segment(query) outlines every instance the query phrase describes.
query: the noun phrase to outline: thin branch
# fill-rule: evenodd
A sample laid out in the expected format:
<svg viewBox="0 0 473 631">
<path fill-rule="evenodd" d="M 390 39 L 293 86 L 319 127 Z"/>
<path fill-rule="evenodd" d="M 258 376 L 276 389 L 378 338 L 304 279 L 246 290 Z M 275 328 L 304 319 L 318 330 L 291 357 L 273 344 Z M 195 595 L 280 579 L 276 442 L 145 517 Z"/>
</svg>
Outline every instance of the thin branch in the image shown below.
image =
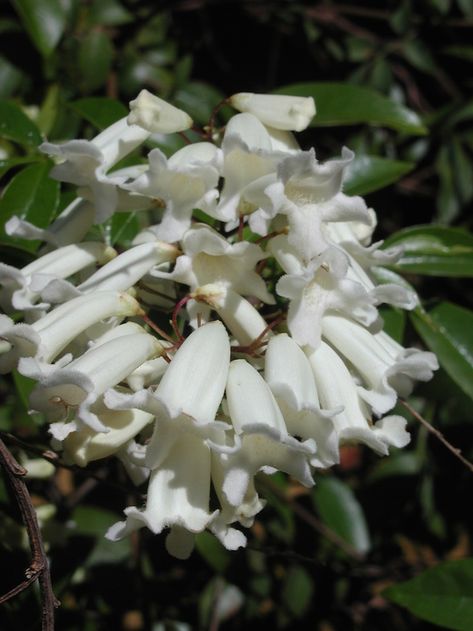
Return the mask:
<svg viewBox="0 0 473 631">
<path fill-rule="evenodd" d="M 28 471 L 20 466 L 0 438 L 0 463 L 4 470 L 7 478 L 13 491 L 27 531 L 32 557 L 31 562 L 25 573 L 25 580 L 0 598 L 0 604 L 26 589 L 34 580 L 38 579 L 41 593 L 42 609 L 42 631 L 54 631 L 54 610 L 60 603 L 54 596 L 48 562 L 36 514 L 26 485 L 22 478 Z"/>
<path fill-rule="evenodd" d="M 436 436 L 439 441 L 443 443 L 446 448 L 473 473 L 473 464 L 469 461 L 461 454 L 461 450 L 453 446 L 444 436 L 439 430 L 434 427 L 403 399 L 399 399 L 400 403 L 411 413 L 413 417 L 417 419 L 422 425 L 426 427 L 429 432 Z"/>
<path fill-rule="evenodd" d="M 312 513 L 299 504 L 298 502 L 291 498 L 273 482 L 266 477 L 264 478 L 259 477 L 259 481 L 272 493 L 289 505 L 296 515 L 298 515 L 302 520 L 334 545 L 339 548 L 348 556 L 354 560 L 359 562 L 364 560 L 365 556 L 342 538 L 335 532 L 323 523 Z"/>
</svg>

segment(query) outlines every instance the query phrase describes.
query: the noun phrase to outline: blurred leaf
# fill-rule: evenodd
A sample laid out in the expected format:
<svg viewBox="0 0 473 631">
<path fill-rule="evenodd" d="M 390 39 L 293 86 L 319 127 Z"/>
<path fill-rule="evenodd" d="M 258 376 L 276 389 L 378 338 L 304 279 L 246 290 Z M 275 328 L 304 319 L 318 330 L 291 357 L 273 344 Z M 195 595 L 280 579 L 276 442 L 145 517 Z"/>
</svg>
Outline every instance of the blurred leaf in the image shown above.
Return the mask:
<svg viewBox="0 0 473 631">
<path fill-rule="evenodd" d="M 29 251 L 35 251 L 40 243 L 36 241 L 30 241 L 9 237 L 4 231 L 5 222 L 14 215 L 27 220 L 39 227 L 47 227 L 55 214 L 58 206 L 60 187 L 59 183 L 48 176 L 52 164 L 48 161 L 45 161 L 28 166 L 15 175 L 6 187 L 0 200 L 0 220 L 1 224 L 0 241 L 18 245 Z"/>
<path fill-rule="evenodd" d="M 461 631 L 471 631 L 473 616 L 473 559 L 464 559 L 460 560 L 448 561 L 427 570 L 411 580 L 391 586 L 382 594 L 394 602 L 405 607 L 412 613 L 423 620 L 427 620 L 445 628 Z"/>
<path fill-rule="evenodd" d="M 300 83 L 278 88 L 277 93 L 282 94 L 305 96 L 312 96 L 316 102 L 317 113 L 312 122 L 312 126 L 329 125 L 333 126 L 365 123 L 384 126 L 409 134 L 418 135 L 426 134 L 427 130 L 423 125 L 416 113 L 373 90 L 364 87 L 342 83 Z"/>
<path fill-rule="evenodd" d="M 388 477 L 399 476 L 414 475 L 418 474 L 422 467 L 422 463 L 419 456 L 416 452 L 398 451 L 394 451 L 389 457 L 378 461 L 368 477 L 369 482 L 378 481 Z"/>
<path fill-rule="evenodd" d="M 401 230 L 385 240 L 382 248 L 386 248 L 396 245 L 403 245 L 404 253 L 402 257 L 393 267 L 409 272 L 435 276 L 473 277 L 473 235 L 464 229 L 425 225 Z"/>
<path fill-rule="evenodd" d="M 427 313 L 419 308 L 411 314 L 411 319 L 417 331 L 427 345 L 438 357 L 440 363 L 448 374 L 469 397 L 473 399 L 473 312 L 454 304 L 446 302 L 442 302 Z"/>
<path fill-rule="evenodd" d="M 0 137 L 5 138 L 26 146 L 37 146 L 43 141 L 37 127 L 23 112 L 18 106 L 5 100 L 0 100 Z"/>
<path fill-rule="evenodd" d="M 282 600 L 292 614 L 297 618 L 302 617 L 308 608 L 313 597 L 314 589 L 313 580 L 308 572 L 302 566 L 296 565 L 290 568 L 287 574 L 282 591 Z"/>
<path fill-rule="evenodd" d="M 349 543 L 360 553 L 367 553 L 371 546 L 369 532 L 362 508 L 352 491 L 344 482 L 333 476 L 320 477 L 312 493 L 312 497 L 317 510 L 324 523 L 328 526 L 342 538 Z"/>
<path fill-rule="evenodd" d="M 28 378 L 19 373 L 17 370 L 13 370 L 13 378 L 17 394 L 26 411 L 30 409 L 29 400 L 29 396 L 36 383 L 33 379 Z"/>
<path fill-rule="evenodd" d="M 363 155 L 358 155 L 347 168 L 344 183 L 344 192 L 350 195 L 364 195 L 382 188 L 397 181 L 413 169 L 414 165 L 411 163 L 388 159 L 375 156 Z"/>
<path fill-rule="evenodd" d="M 473 196 L 473 179 L 472 177 L 473 165 L 469 157 L 463 149 L 458 139 L 454 138 L 451 144 L 451 149 L 453 168 L 453 178 L 458 195 L 461 203 L 464 204 L 469 202 Z"/>
<path fill-rule="evenodd" d="M 405 44 L 402 48 L 402 52 L 405 57 L 411 64 L 413 66 L 419 70 L 431 74 L 435 74 L 437 69 L 437 65 L 429 50 L 423 41 L 419 39 L 415 39 L 405 43 Z"/>
<path fill-rule="evenodd" d="M 207 531 L 204 531 L 196 535 L 195 544 L 197 550 L 204 560 L 218 573 L 224 573 L 230 562 L 230 557 L 229 553 L 215 537 Z"/>
<path fill-rule="evenodd" d="M 439 151 L 436 162 L 436 166 L 440 182 L 440 188 L 439 193 L 436 197 L 437 203 L 437 217 L 439 222 L 449 224 L 458 216 L 459 210 L 459 205 L 455 189 L 454 181 L 453 160 L 450 146 L 444 144 Z"/>
<path fill-rule="evenodd" d="M 122 212 L 114 214 L 111 219 L 110 236 L 110 245 L 114 246 L 115 244 L 125 245 L 129 245 L 132 240 L 137 234 L 140 228 L 138 217 L 136 212 Z"/>
<path fill-rule="evenodd" d="M 469 17 L 473 17 L 473 1 L 471 0 L 457 0 L 458 5 L 461 10 L 465 16 Z"/>
<path fill-rule="evenodd" d="M 187 85 L 176 92 L 174 99 L 175 104 L 186 111 L 196 122 L 203 125 L 207 123 L 214 108 L 223 98 L 223 94 L 216 88 L 202 82 L 192 82 Z"/>
<path fill-rule="evenodd" d="M 89 122 L 101 131 L 129 113 L 126 107 L 118 101 L 107 97 L 91 97 L 73 101 L 70 105 L 80 116 Z"/>
<path fill-rule="evenodd" d="M 87 92 L 91 92 L 103 86 L 107 79 L 111 66 L 113 54 L 113 47 L 109 38 L 105 33 L 99 30 L 91 30 L 82 40 L 80 44 L 78 59 L 78 68 L 80 72 L 82 89 Z"/>
<path fill-rule="evenodd" d="M 16 9 L 33 43 L 43 56 L 47 57 L 52 53 L 61 38 L 64 31 L 66 19 L 65 13 L 62 7 L 60 0 L 12 0 L 12 3 Z"/>
<path fill-rule="evenodd" d="M 48 89 L 45 97 L 41 105 L 40 111 L 37 120 L 38 127 L 45 136 L 49 134 L 54 125 L 58 113 L 59 105 L 59 86 L 56 84 L 52 84 Z"/>
<path fill-rule="evenodd" d="M 4 56 L 0 55 L 0 98 L 9 98 L 18 88 L 24 75 L 17 67 L 10 63 L 10 61 Z"/>
<path fill-rule="evenodd" d="M 383 330 L 402 345 L 406 321 L 406 313 L 404 310 L 383 305 L 378 310 L 384 322 Z"/>
<path fill-rule="evenodd" d="M 466 61 L 473 61 L 473 46 L 451 46 L 444 48 L 442 52 L 457 58 L 462 59 Z"/>
<path fill-rule="evenodd" d="M 94 0 L 90 10 L 90 19 L 95 24 L 110 26 L 117 26 L 131 22 L 134 18 L 132 14 L 119 2 L 116 0 Z"/>
<path fill-rule="evenodd" d="M 39 157 L 33 156 L 23 157 L 17 157 L 4 159 L 0 160 L 0 177 L 2 177 L 11 169 L 22 164 L 27 164 L 36 161 Z"/>
<path fill-rule="evenodd" d="M 419 493 L 419 499 L 423 513 L 423 521 L 434 535 L 439 538 L 444 538 L 446 534 L 446 530 L 445 521 L 442 515 L 437 508 L 436 504 L 434 482 L 432 475 L 427 474 L 422 477 Z"/>
</svg>

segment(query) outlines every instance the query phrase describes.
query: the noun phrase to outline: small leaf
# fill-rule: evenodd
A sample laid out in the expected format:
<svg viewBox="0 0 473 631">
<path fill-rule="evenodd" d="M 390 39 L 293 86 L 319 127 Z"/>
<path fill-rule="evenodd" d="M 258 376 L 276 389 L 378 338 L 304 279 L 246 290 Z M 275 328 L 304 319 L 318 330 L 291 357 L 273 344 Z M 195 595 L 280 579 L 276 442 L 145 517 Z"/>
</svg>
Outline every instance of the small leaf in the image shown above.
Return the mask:
<svg viewBox="0 0 473 631">
<path fill-rule="evenodd" d="M 24 75 L 23 75 L 22 71 L 12 64 L 10 62 L 6 57 L 0 55 L 0 98 L 8 98 L 16 93 Z"/>
<path fill-rule="evenodd" d="M 388 159 L 375 156 L 361 155 L 356 157 L 347 169 L 344 181 L 344 192 L 350 195 L 365 195 L 369 193 L 380 189 L 401 179 L 404 175 L 412 170 L 414 166 L 412 163 Z"/>
<path fill-rule="evenodd" d="M 33 162 L 38 159 L 33 156 L 17 157 L 3 159 L 0 160 L 0 177 L 2 177 L 11 169 L 15 167 L 23 164 L 27 164 Z"/>
<path fill-rule="evenodd" d="M 0 137 L 13 141 L 26 146 L 36 146 L 40 144 L 42 140 L 39 130 L 36 126 L 22 111 L 19 107 L 12 103 L 5 100 L 0 100 Z"/>
<path fill-rule="evenodd" d="M 195 539 L 195 545 L 197 550 L 204 560 L 218 573 L 223 573 L 228 566 L 230 561 L 230 556 L 228 552 L 216 538 L 208 532 L 205 531 L 198 534 Z"/>
<path fill-rule="evenodd" d="M 413 324 L 425 343 L 438 357 L 440 363 L 447 373 L 468 396 L 473 399 L 473 312 L 457 305 L 446 302 L 442 302 L 427 313 L 419 308 L 411 314 Z"/>
<path fill-rule="evenodd" d="M 426 225 L 401 230 L 385 240 L 383 248 L 399 245 L 404 246 L 404 253 L 401 259 L 392 267 L 396 269 L 419 274 L 438 276 L 473 277 L 473 235 L 464 229 Z"/>
<path fill-rule="evenodd" d="M 128 10 L 123 7 L 121 3 L 116 0 L 95 0 L 92 5 L 90 12 L 90 18 L 94 24 L 97 24 L 109 26 L 117 26 L 131 22 L 134 19 L 132 14 Z"/>
<path fill-rule="evenodd" d="M 362 554 L 368 552 L 371 546 L 369 532 L 362 508 L 352 491 L 344 482 L 333 476 L 320 478 L 312 493 L 312 497 L 317 510 L 324 523 Z"/>
<path fill-rule="evenodd" d="M 81 82 L 83 90 L 87 92 L 93 91 L 103 86 L 105 83 L 111 67 L 113 52 L 113 48 L 110 39 L 106 34 L 99 30 L 91 30 L 81 42 L 79 50 L 78 65 L 81 77 Z"/>
<path fill-rule="evenodd" d="M 406 321 L 406 313 L 404 310 L 383 305 L 378 310 L 384 322 L 383 330 L 397 341 L 402 344 L 403 340 Z"/>
<path fill-rule="evenodd" d="M 60 188 L 59 183 L 48 176 L 52 164 L 48 161 L 42 161 L 25 168 L 15 175 L 6 187 L 0 200 L 0 220 L 1 224 L 0 241 L 16 245 L 30 251 L 35 251 L 40 243 L 36 241 L 30 241 L 9 237 L 4 231 L 5 222 L 14 215 L 27 220 L 39 227 L 47 227 L 55 215 L 58 205 Z"/>
<path fill-rule="evenodd" d="M 76 113 L 96 127 L 100 130 L 104 129 L 125 116 L 129 113 L 126 107 L 118 101 L 107 97 L 91 97 L 73 101 L 70 105 Z"/>
<path fill-rule="evenodd" d="M 388 477 L 399 476 L 408 476 L 418 474 L 422 467 L 422 460 L 416 452 L 398 451 L 393 453 L 387 458 L 382 459 L 378 462 L 373 470 L 369 475 L 369 482 L 377 481 Z"/>
<path fill-rule="evenodd" d="M 214 87 L 202 82 L 191 82 L 176 92 L 174 100 L 175 105 L 183 109 L 199 124 L 207 124 L 213 109 L 223 98 L 223 94 Z"/>
<path fill-rule="evenodd" d="M 40 111 L 37 120 L 38 126 L 42 133 L 46 136 L 51 132 L 58 114 L 60 95 L 58 84 L 52 84 L 48 89 L 45 97 L 41 105 Z"/>
<path fill-rule="evenodd" d="M 312 599 L 314 591 L 314 587 L 313 580 L 308 572 L 302 566 L 296 565 L 289 569 L 282 591 L 282 599 L 289 611 L 296 617 L 302 617 L 308 608 Z"/>
<path fill-rule="evenodd" d="M 328 83 L 303 83 L 293 84 L 280 88 L 275 92 L 282 94 L 305 96 L 312 96 L 315 100 L 317 113 L 312 122 L 312 126 L 327 126 L 350 125 L 364 123 L 389 127 L 398 131 L 415 135 L 427 134 L 427 130 L 415 112 L 371 89 L 351 84 Z"/>
<path fill-rule="evenodd" d="M 13 0 L 13 4 L 33 43 L 43 56 L 47 57 L 52 53 L 61 38 L 65 28 L 66 16 L 61 4 L 60 0 Z"/>
<path fill-rule="evenodd" d="M 473 616 L 473 592 L 471 587 L 473 583 L 473 559 L 463 559 L 441 563 L 410 580 L 390 587 L 383 592 L 383 596 L 406 608 L 412 613 L 420 618 L 445 628 L 460 631 L 471 631 Z"/>
<path fill-rule="evenodd" d="M 121 212 L 119 213 L 114 213 L 111 219 L 110 240 L 110 245 L 114 246 L 118 244 L 130 246 L 130 243 L 139 231 L 140 225 L 136 212 Z"/>
</svg>

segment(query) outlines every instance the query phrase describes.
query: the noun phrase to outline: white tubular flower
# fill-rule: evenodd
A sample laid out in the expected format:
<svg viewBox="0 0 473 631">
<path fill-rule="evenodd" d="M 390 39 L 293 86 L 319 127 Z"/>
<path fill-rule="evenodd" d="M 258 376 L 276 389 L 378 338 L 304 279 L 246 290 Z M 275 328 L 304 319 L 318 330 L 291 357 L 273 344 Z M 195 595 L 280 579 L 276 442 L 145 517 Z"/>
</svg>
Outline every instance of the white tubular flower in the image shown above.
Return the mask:
<svg viewBox="0 0 473 631">
<path fill-rule="evenodd" d="M 40 146 L 40 150 L 49 155 L 58 157 L 64 161 L 52 168 L 50 175 L 55 179 L 90 189 L 96 210 L 96 222 L 101 223 L 113 213 L 117 204 L 117 195 L 116 186 L 127 178 L 106 174 L 111 167 L 145 141 L 151 135 L 141 127 L 128 124 L 125 117 L 109 127 L 91 141 L 83 140 L 73 140 L 60 144 L 44 143 Z"/>
<path fill-rule="evenodd" d="M 58 247 L 80 242 L 88 232 L 95 220 L 95 207 L 87 200 L 79 197 L 69 204 L 52 223 L 47 229 L 38 228 L 29 222 L 14 216 L 5 223 L 5 231 L 9 236 L 21 238 L 29 240 L 40 240 L 52 245 Z"/>
<path fill-rule="evenodd" d="M 287 154 L 274 150 L 269 133 L 256 117 L 247 113 L 233 116 L 227 125 L 222 145 L 224 159 L 223 168 L 224 185 L 220 196 L 220 200 L 214 215 L 218 219 L 229 222 L 238 220 L 242 216 L 257 210 L 258 206 L 246 200 L 246 192 L 249 186 L 259 180 L 271 175 L 275 178 L 277 165 Z"/>
<path fill-rule="evenodd" d="M 132 532 L 145 526 L 158 535 L 164 528 L 177 526 L 191 533 L 202 532 L 217 515 L 217 511 L 210 513 L 209 508 L 210 482 L 210 450 L 200 438 L 183 432 L 176 440 L 159 468 L 152 471 L 148 489 L 146 509 L 142 510 L 134 507 L 125 508 L 126 521 L 116 523 L 108 530 L 106 537 L 114 541 L 122 538 Z M 179 546 L 179 537 L 173 536 L 166 542 L 169 553 L 178 558 L 187 558 L 192 550 L 187 537 Z"/>
<path fill-rule="evenodd" d="M 105 396 L 105 404 L 112 409 L 141 409 L 155 415 L 157 420 L 154 433 L 148 448 L 146 466 L 154 470 L 167 456 L 174 443 L 182 433 L 191 433 L 200 436 L 200 440 L 212 440 L 213 433 L 218 429 L 227 428 L 227 424 L 214 421 L 223 396 L 230 358 L 230 346 L 228 336 L 224 326 L 219 322 L 211 322 L 197 329 L 186 339 L 174 356 L 155 391 L 141 390 L 128 396 L 111 390 Z"/>
<path fill-rule="evenodd" d="M 365 387 L 359 387 L 359 394 L 373 409 L 376 414 L 381 415 L 394 407 L 398 394 L 405 397 L 410 394 L 415 380 L 427 381 L 431 379 L 438 366 L 437 358 L 433 353 L 420 351 L 416 349 L 405 349 L 396 343 L 385 333 L 372 334 L 368 330 L 349 319 L 333 315 L 326 316 L 322 320 L 322 336 L 340 353 L 349 360 L 363 380 Z"/>
<path fill-rule="evenodd" d="M 41 291 L 42 298 L 54 303 L 61 302 L 80 295 L 98 291 L 127 291 L 155 266 L 166 261 L 173 261 L 177 257 L 178 251 L 176 247 L 162 242 L 155 242 L 140 245 L 127 250 L 105 265 L 76 287 L 67 281 L 53 280 L 45 284 Z"/>
<path fill-rule="evenodd" d="M 313 467 L 328 467 L 339 462 L 338 436 L 331 418 L 340 410 L 322 411 L 320 405 L 314 378 L 309 361 L 300 347 L 286 334 L 280 334 L 271 338 L 266 349 L 264 377 L 270 388 L 283 414 L 287 429 L 291 435 L 300 437 L 304 440 L 313 439 L 317 445 L 317 450 L 310 461 Z"/>
<path fill-rule="evenodd" d="M 221 168 L 221 150 L 211 143 L 203 142 L 183 147 L 168 160 L 159 149 L 153 149 L 149 155 L 149 169 L 130 184 L 126 184 L 126 188 L 151 198 L 160 200 L 166 207 L 161 223 L 148 229 L 153 231 L 155 238 L 169 242 L 177 242 L 191 225 L 191 216 L 194 208 L 198 208 L 212 215 L 218 195 L 217 186 Z"/>
<path fill-rule="evenodd" d="M 184 254 L 177 258 L 173 273 L 166 274 L 156 272 L 156 276 L 166 278 L 189 285 L 192 291 L 203 285 L 214 283 L 224 286 L 240 294 L 257 297 L 262 301 L 274 305 L 274 298 L 268 291 L 263 280 L 254 270 L 256 264 L 267 256 L 258 245 L 244 241 L 231 244 L 223 237 L 213 229 L 205 225 L 199 225 L 187 231 L 181 241 L 181 247 Z"/>
<path fill-rule="evenodd" d="M 365 202 L 359 197 L 349 197 L 340 192 L 345 167 L 351 162 L 354 154 L 344 146 L 341 158 L 328 161 L 322 164 L 317 161 L 313 150 L 296 154 L 285 158 L 278 167 L 277 181 L 265 187 L 264 192 L 267 202 L 262 204 L 261 192 L 257 198 L 263 208 L 258 213 L 270 219 L 281 213 L 287 215 L 289 226 L 289 243 L 299 252 L 299 256 L 306 266 L 312 258 L 319 256 L 329 244 L 325 231 L 325 223 L 355 221 L 369 224 L 371 220 Z"/>
<path fill-rule="evenodd" d="M 79 430 L 70 433 L 62 443 L 65 458 L 79 466 L 84 467 L 90 462 L 117 454 L 126 445 L 154 419 L 153 415 L 139 410 L 115 411 L 103 409 L 98 415 L 100 422 L 110 431 L 106 432 L 96 432 L 91 428 L 86 426 Z"/>
<path fill-rule="evenodd" d="M 97 432 L 108 432 L 109 428 L 101 421 L 95 410 L 94 405 L 102 403 L 100 399 L 104 392 L 119 383 L 145 361 L 163 353 L 163 347 L 154 336 L 144 333 L 121 336 L 92 348 L 79 358 L 60 368 L 48 366 L 46 370 L 32 358 L 20 359 L 20 370 L 40 382 L 31 392 L 29 401 L 31 409 L 45 414 L 49 421 L 62 421 L 50 429 L 55 439 L 62 440 L 71 432 L 85 425 Z M 63 422 L 70 419 L 72 413 L 73 420 L 68 423 Z"/>
<path fill-rule="evenodd" d="M 236 433 L 241 442 L 241 447 L 233 453 L 222 453 L 221 457 L 225 472 L 225 478 L 222 489 L 229 503 L 235 507 L 241 504 L 252 478 L 258 471 L 267 467 L 278 469 L 293 476 L 306 486 L 312 486 L 313 482 L 310 472 L 309 461 L 316 449 L 314 440 L 307 440 L 302 443 L 288 435 L 282 414 L 270 389 L 258 372 L 246 360 L 235 360 L 230 365 L 226 392 L 229 413 Z"/>
<path fill-rule="evenodd" d="M 222 509 L 209 526 L 209 529 L 228 550 L 234 550 L 246 546 L 246 537 L 240 530 L 230 527 L 230 524 L 237 522 L 247 528 L 251 527 L 254 522 L 254 518 L 263 508 L 266 502 L 260 499 L 255 489 L 253 480 L 249 481 L 248 487 L 242 501 L 237 507 L 229 503 L 223 490 L 223 486 L 226 472 L 219 453 L 213 451 L 211 471 L 213 486 Z"/>
<path fill-rule="evenodd" d="M 92 294 L 75 298 L 60 306 L 30 325 L 22 324 L 14 324 L 8 317 L 0 315 L 0 336 L 9 346 L 8 350 L 4 346 L 4 352 L 0 357 L 0 375 L 8 372 L 15 367 L 20 357 L 35 357 L 39 362 L 47 364 L 53 361 L 57 356 L 72 340 L 89 327 L 96 323 L 113 316 L 123 317 L 143 314 L 142 309 L 135 299 L 127 294 L 116 292 L 98 292 Z"/>
<path fill-rule="evenodd" d="M 131 111 L 127 119 L 129 125 L 137 125 L 144 129 L 150 133 L 161 133 L 168 134 L 186 130 L 192 127 L 193 122 L 188 114 L 149 92 L 148 90 L 142 89 L 135 100 L 129 103 Z"/>
<path fill-rule="evenodd" d="M 204 303 L 216 311 L 241 346 L 248 346 L 258 338 L 263 339 L 271 334 L 269 331 L 265 334 L 267 328 L 267 324 L 258 311 L 253 305 L 231 289 L 227 289 L 224 285 L 218 284 L 211 284 L 200 287 L 192 293 L 192 297 L 199 303 Z M 198 312 L 197 306 L 194 312 Z"/>
<path fill-rule="evenodd" d="M 302 97 L 282 95 L 243 93 L 238 93 L 229 98 L 230 104 L 236 109 L 242 112 L 248 112 L 255 116 L 264 124 L 279 130 L 301 131 L 307 128 L 316 113 L 315 103 L 313 97 Z"/>
<path fill-rule="evenodd" d="M 390 446 L 403 447 L 409 443 L 411 437 L 405 430 L 407 422 L 404 418 L 396 415 L 386 417 L 372 424 L 368 407 L 359 395 L 359 391 L 345 364 L 335 351 L 323 342 L 316 351 L 307 351 L 308 356 L 314 375 L 322 407 L 331 408 L 342 405 L 344 409 L 332 417 L 341 443 L 362 442 L 381 455 L 387 455 Z"/>
<path fill-rule="evenodd" d="M 90 242 L 70 245 L 59 248 L 40 257 L 20 270 L 0 262 L 0 283 L 2 287 L 0 294 L 0 301 L 4 310 L 9 311 L 13 309 L 22 310 L 48 309 L 49 304 L 37 304 L 38 294 L 33 289 L 35 275 L 55 277 L 63 279 L 68 277 L 96 262 L 102 264 L 116 256 L 116 250 L 98 242 Z"/>
</svg>

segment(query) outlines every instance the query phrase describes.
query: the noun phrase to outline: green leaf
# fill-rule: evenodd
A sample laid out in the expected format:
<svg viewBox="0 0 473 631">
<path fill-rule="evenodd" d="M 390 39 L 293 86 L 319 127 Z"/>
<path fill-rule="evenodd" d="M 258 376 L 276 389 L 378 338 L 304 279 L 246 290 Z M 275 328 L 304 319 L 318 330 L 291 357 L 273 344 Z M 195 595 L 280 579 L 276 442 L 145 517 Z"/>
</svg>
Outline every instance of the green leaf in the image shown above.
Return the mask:
<svg viewBox="0 0 473 631">
<path fill-rule="evenodd" d="M 24 376 L 15 369 L 12 374 L 17 394 L 26 411 L 30 409 L 29 400 L 29 396 L 36 383 L 34 380 Z"/>
<path fill-rule="evenodd" d="M 11 169 L 15 167 L 23 164 L 27 164 L 33 162 L 38 159 L 34 156 L 23 157 L 16 157 L 4 159 L 0 159 L 0 177 L 2 177 Z"/>
<path fill-rule="evenodd" d="M 99 30 L 91 30 L 84 38 L 81 42 L 79 50 L 78 65 L 81 77 L 81 85 L 83 90 L 87 92 L 93 91 L 103 86 L 108 76 L 111 66 L 113 54 L 113 48 L 109 37 L 103 32 Z"/>
<path fill-rule="evenodd" d="M 418 135 L 426 134 L 427 130 L 416 113 L 373 90 L 360 86 L 343 83 L 328 83 L 303 83 L 293 84 L 279 88 L 276 92 L 282 94 L 305 96 L 312 96 L 315 100 L 317 113 L 312 122 L 312 126 L 328 126 L 351 125 L 363 123 L 384 126 L 409 134 Z"/>
<path fill-rule="evenodd" d="M 4 56 L 0 55 L 0 98 L 6 98 L 12 96 L 18 89 L 24 75 L 17 67 L 10 63 L 10 61 Z"/>
<path fill-rule="evenodd" d="M 419 274 L 438 276 L 473 277 L 473 235 L 464 229 L 438 226 L 423 225 L 401 230 L 385 240 L 383 248 L 399 245 L 404 246 L 404 253 L 401 259 L 392 267 L 396 269 Z"/>
<path fill-rule="evenodd" d="M 400 476 L 406 476 L 418 474 L 422 467 L 422 462 L 419 456 L 416 452 L 399 451 L 390 454 L 389 458 L 385 458 L 378 461 L 368 478 L 369 482 L 378 481 L 387 477 Z"/>
<path fill-rule="evenodd" d="M 344 482 L 333 476 L 327 476 L 320 478 L 312 493 L 312 497 L 316 508 L 324 523 L 362 554 L 368 552 L 371 546 L 369 532 L 362 508 L 352 491 Z"/>
<path fill-rule="evenodd" d="M 43 161 L 24 168 L 14 176 L 5 189 L 0 200 L 0 219 L 1 225 L 0 240 L 9 244 L 14 244 L 30 251 L 35 251 L 40 242 L 13 238 L 5 234 L 4 229 L 5 222 L 14 215 L 27 220 L 39 227 L 47 227 L 55 215 L 58 206 L 60 189 L 59 183 L 48 176 L 52 164 L 48 161 Z"/>
<path fill-rule="evenodd" d="M 410 580 L 390 587 L 383 592 L 383 596 L 406 608 L 412 613 L 420 618 L 445 628 L 460 631 L 471 631 L 473 616 L 473 559 L 463 559 L 441 563 Z"/>
<path fill-rule="evenodd" d="M 95 565 L 113 563 L 122 563 L 129 557 L 131 550 L 131 546 L 129 538 L 125 538 L 115 542 L 105 539 L 104 536 L 108 528 L 117 521 L 118 517 L 115 513 L 104 509 L 93 506 L 77 506 L 72 514 L 72 521 L 74 525 L 70 532 L 71 535 L 80 535 L 92 537 L 97 539 L 96 544 L 92 552 L 85 561 L 85 566 L 90 567 Z"/>
<path fill-rule="evenodd" d="M 380 189 L 401 179 L 404 175 L 412 170 L 414 166 L 412 163 L 366 155 L 359 155 L 353 161 L 346 170 L 346 175 L 344 181 L 344 192 L 350 195 L 365 195 L 369 193 Z"/>
<path fill-rule="evenodd" d="M 13 0 L 13 4 L 33 43 L 42 55 L 46 57 L 52 53 L 61 38 L 65 28 L 66 16 L 61 4 L 60 0 Z"/>
<path fill-rule="evenodd" d="M 39 131 L 35 124 L 28 118 L 18 106 L 5 100 L 0 100 L 0 137 L 13 141 L 26 146 L 36 146 L 43 142 Z"/>
<path fill-rule="evenodd" d="M 140 226 L 136 212 L 120 212 L 113 215 L 110 222 L 110 245 L 115 246 L 116 244 L 125 245 L 129 245 L 132 240 L 138 233 Z"/>
<path fill-rule="evenodd" d="M 228 552 L 216 538 L 208 532 L 205 531 L 198 534 L 195 539 L 195 545 L 197 550 L 202 557 L 209 565 L 215 571 L 219 573 L 224 573 L 230 562 L 230 556 Z"/>
<path fill-rule="evenodd" d="M 111 26 L 116 26 L 128 23 L 134 19 L 132 14 L 122 6 L 122 4 L 116 0 L 95 0 L 92 5 L 90 12 L 90 18 L 94 24 L 97 24 Z"/>
<path fill-rule="evenodd" d="M 302 566 L 296 565 L 289 569 L 282 591 L 282 599 L 289 611 L 296 617 L 302 617 L 310 605 L 314 591 L 314 587 L 313 580 L 308 572 Z"/>
<path fill-rule="evenodd" d="M 123 117 L 127 116 L 128 112 L 127 108 L 120 102 L 111 98 L 105 97 L 91 97 L 73 101 L 70 105 L 76 113 L 96 127 L 101 131 Z"/>
<path fill-rule="evenodd" d="M 383 305 L 378 310 L 384 322 L 383 330 L 397 341 L 402 344 L 403 340 L 406 321 L 406 313 L 404 310 Z"/>
<path fill-rule="evenodd" d="M 59 84 L 52 84 L 48 89 L 45 97 L 41 105 L 40 111 L 37 120 L 38 126 L 42 133 L 46 136 L 51 132 L 57 117 L 59 109 L 60 97 Z"/>
<path fill-rule="evenodd" d="M 176 105 L 185 110 L 198 124 L 205 124 L 207 123 L 214 108 L 223 98 L 222 93 L 214 87 L 202 82 L 191 82 L 176 92 L 174 100 Z"/>
<path fill-rule="evenodd" d="M 473 399 L 473 312 L 457 305 L 447 302 L 442 302 L 428 312 L 418 309 L 411 314 L 413 324 L 425 343 L 437 355 L 441 365 L 453 380 L 469 397 Z"/>
</svg>

